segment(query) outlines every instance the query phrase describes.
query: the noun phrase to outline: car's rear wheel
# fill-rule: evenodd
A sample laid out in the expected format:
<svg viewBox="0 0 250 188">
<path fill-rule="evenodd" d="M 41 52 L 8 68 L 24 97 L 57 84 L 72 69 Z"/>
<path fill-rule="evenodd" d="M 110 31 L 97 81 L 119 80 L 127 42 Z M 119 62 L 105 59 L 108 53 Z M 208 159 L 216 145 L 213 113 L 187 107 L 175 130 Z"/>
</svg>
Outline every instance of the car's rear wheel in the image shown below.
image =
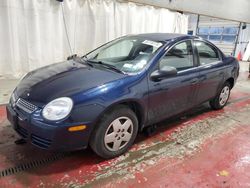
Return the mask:
<svg viewBox="0 0 250 188">
<path fill-rule="evenodd" d="M 94 131 L 91 138 L 90 143 L 91 148 L 100 156 L 104 158 L 112 158 L 121 155 L 129 149 L 133 143 L 136 137 L 138 130 L 138 121 L 136 116 L 134 112 L 130 109 L 123 105 L 119 105 L 114 109 L 105 114 L 101 119 L 97 127 Z"/>
<path fill-rule="evenodd" d="M 218 110 L 223 108 L 227 103 L 228 99 L 229 99 L 230 95 L 231 86 L 229 82 L 226 82 L 223 86 L 219 93 L 217 95 L 214 99 L 210 101 L 210 105 L 212 109 Z"/>
</svg>

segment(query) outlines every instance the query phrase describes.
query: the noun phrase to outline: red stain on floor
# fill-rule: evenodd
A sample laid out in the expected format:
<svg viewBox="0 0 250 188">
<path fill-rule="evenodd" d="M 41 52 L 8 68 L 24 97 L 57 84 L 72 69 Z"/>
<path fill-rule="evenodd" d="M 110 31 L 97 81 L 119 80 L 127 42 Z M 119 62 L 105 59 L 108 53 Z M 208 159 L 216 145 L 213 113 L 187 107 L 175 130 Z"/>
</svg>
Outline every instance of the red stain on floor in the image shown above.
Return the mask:
<svg viewBox="0 0 250 188">
<path fill-rule="evenodd" d="M 0 123 L 4 122 L 2 121 L 6 119 L 6 111 L 5 106 L 1 106 L 0 104 Z M 0 126 L 1 126 L 1 125 L 0 124 Z"/>
<path fill-rule="evenodd" d="M 120 183 L 118 187 L 188 187 L 212 187 L 250 187 L 250 124 L 248 125 L 242 125 L 242 128 L 238 129 L 233 134 L 227 135 L 215 140 L 209 140 L 203 148 L 202 152 L 199 153 L 182 161 L 176 162 L 170 161 L 166 158 L 161 160 L 158 164 L 149 168 L 140 174 L 139 178 L 132 179 Z"/>
</svg>

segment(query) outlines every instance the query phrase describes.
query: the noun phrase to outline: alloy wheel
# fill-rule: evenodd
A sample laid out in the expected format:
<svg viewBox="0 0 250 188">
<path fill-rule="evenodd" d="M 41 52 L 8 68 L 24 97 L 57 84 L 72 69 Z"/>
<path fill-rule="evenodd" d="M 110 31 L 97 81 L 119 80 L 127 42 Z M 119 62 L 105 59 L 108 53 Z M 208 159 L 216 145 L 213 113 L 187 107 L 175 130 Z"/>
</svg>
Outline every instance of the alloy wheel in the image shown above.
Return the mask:
<svg viewBox="0 0 250 188">
<path fill-rule="evenodd" d="M 225 86 L 222 90 L 219 98 L 219 102 L 221 106 L 224 106 L 226 103 L 229 97 L 230 91 L 230 90 L 229 86 Z"/>
<path fill-rule="evenodd" d="M 127 145 L 131 138 L 133 133 L 133 123 L 131 119 L 127 117 L 120 117 L 116 119 L 109 125 L 104 137 L 104 143 L 106 148 L 111 151 L 117 151 L 121 149 Z"/>
</svg>

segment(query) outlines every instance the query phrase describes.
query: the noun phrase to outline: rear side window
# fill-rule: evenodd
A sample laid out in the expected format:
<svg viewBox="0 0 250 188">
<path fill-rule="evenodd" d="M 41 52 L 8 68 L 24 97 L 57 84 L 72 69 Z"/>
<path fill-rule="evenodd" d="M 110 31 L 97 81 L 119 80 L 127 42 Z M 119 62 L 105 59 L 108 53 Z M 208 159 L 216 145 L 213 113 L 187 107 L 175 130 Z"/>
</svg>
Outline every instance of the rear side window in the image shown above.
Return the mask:
<svg viewBox="0 0 250 188">
<path fill-rule="evenodd" d="M 184 41 L 186 42 L 182 42 L 176 45 L 168 51 L 161 61 L 160 62 L 159 67 L 160 65 L 160 69 L 164 67 L 165 66 L 170 66 L 174 67 L 179 71 L 194 67 L 193 57 L 193 53 L 191 41 Z"/>
<path fill-rule="evenodd" d="M 218 61 L 220 61 L 220 59 L 218 51 L 215 49 L 210 45 L 204 42 L 200 41 L 194 41 L 194 43 L 197 49 L 200 61 L 200 65 L 204 65 Z"/>
</svg>

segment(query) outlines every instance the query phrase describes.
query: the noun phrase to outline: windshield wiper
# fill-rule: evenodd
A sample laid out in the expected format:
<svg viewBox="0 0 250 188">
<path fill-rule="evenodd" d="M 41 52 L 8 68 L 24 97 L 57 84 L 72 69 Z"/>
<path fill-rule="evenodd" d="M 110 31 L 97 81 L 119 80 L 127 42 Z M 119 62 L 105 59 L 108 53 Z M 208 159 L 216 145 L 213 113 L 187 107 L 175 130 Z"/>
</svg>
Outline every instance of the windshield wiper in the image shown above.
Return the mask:
<svg viewBox="0 0 250 188">
<path fill-rule="evenodd" d="M 74 55 L 67 57 L 67 60 L 71 60 L 72 58 L 74 61 L 78 61 L 77 62 L 86 64 L 92 67 L 94 66 L 85 59 L 81 58 L 78 56 L 76 55 L 78 54 L 74 54 Z"/>
<path fill-rule="evenodd" d="M 86 60 L 81 58 L 80 59 L 81 62 L 86 64 L 92 67 L 94 66 Z"/>
<path fill-rule="evenodd" d="M 99 60 L 96 61 L 94 60 L 87 59 L 85 60 L 94 64 L 98 64 L 104 66 L 109 69 L 113 70 L 120 73 L 124 74 L 126 73 L 117 68 L 113 65 L 108 64 L 103 62 Z"/>
</svg>

